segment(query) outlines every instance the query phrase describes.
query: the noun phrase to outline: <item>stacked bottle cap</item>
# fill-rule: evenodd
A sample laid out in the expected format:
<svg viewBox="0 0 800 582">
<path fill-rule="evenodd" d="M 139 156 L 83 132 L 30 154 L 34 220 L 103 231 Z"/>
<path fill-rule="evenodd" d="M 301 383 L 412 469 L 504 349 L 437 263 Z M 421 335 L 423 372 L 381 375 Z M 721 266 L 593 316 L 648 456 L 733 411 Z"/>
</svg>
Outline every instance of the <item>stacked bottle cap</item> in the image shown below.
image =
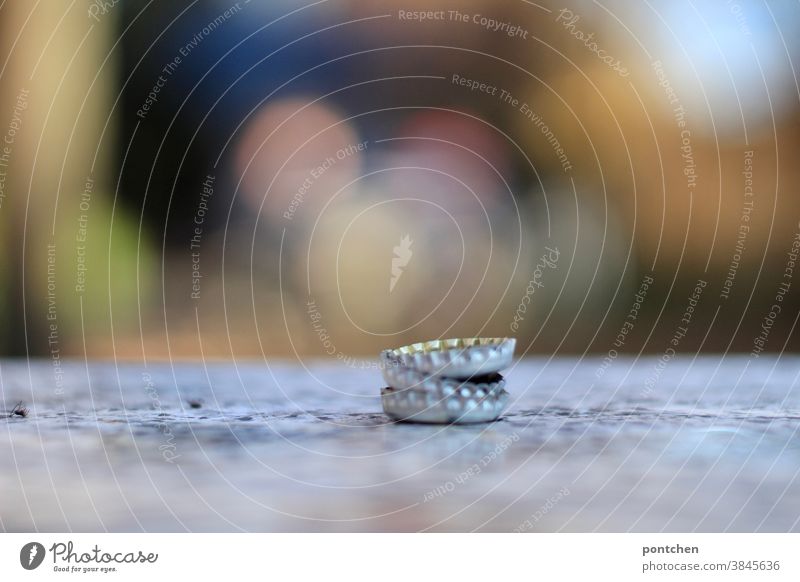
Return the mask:
<svg viewBox="0 0 800 582">
<path fill-rule="evenodd" d="M 499 372 L 511 365 L 516 340 L 512 338 L 460 338 L 444 340 L 434 340 L 383 351 L 380 356 L 383 375 L 388 387 L 381 389 L 382 404 L 385 413 L 393 419 L 412 422 L 444 424 L 490 422 L 496 420 L 505 408 L 509 396 L 505 389 L 505 381 Z"/>
</svg>

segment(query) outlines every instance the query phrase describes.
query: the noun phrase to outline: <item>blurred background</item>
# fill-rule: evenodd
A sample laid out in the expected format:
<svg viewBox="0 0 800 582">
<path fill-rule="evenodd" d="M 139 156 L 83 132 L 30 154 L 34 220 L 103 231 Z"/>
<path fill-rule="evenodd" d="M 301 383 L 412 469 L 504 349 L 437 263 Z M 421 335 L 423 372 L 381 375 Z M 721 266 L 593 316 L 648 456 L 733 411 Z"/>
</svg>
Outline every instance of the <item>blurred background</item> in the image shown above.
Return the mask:
<svg viewBox="0 0 800 582">
<path fill-rule="evenodd" d="M 67 3 L 4 2 L 0 11 L 0 355 L 140 359 L 329 356 L 355 367 L 369 365 L 380 349 L 438 337 L 517 335 L 521 353 L 595 353 L 613 360 L 618 352 L 795 351 L 800 282 L 793 279 L 800 232 L 800 92 L 796 67 L 800 59 L 800 6 L 795 2 L 702 1 L 608 2 L 449 1 L 392 1 L 198 0 L 191 2 L 97 0 Z"/>
</svg>

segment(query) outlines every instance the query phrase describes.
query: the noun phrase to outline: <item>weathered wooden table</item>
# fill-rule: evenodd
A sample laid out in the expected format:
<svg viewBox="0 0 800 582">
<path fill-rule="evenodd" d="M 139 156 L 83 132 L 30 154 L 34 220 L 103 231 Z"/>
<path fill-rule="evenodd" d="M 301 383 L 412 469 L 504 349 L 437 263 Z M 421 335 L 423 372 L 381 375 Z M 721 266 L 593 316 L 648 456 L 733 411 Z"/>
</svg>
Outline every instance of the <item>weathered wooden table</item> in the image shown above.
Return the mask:
<svg viewBox="0 0 800 582">
<path fill-rule="evenodd" d="M 378 394 L 381 382 L 377 369 L 351 369 L 339 363 L 188 363 L 139 365 L 76 362 L 65 364 L 58 379 L 50 362 L 0 362 L 0 410 L 10 411 L 19 400 L 31 410 L 28 416 L 0 414 L 0 530 L 140 531 L 229 530 L 268 531 L 800 531 L 800 418 L 799 357 L 713 357 L 673 359 L 660 373 L 655 358 L 619 359 L 603 373 L 599 359 L 525 359 L 507 373 L 512 402 L 503 420 L 489 425 L 435 426 L 392 424 L 381 412 Z"/>
</svg>

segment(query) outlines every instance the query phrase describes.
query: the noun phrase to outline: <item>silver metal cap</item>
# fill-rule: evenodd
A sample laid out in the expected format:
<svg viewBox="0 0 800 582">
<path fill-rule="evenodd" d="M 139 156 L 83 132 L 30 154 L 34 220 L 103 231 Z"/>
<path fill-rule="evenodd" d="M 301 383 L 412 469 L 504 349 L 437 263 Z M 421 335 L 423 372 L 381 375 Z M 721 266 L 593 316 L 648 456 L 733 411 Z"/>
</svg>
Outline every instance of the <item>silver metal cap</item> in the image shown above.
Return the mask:
<svg viewBox="0 0 800 582">
<path fill-rule="evenodd" d="M 396 420 L 411 422 L 445 424 L 463 424 L 489 422 L 496 420 L 500 416 L 508 402 L 509 394 L 501 388 L 495 391 L 487 393 L 476 384 L 463 384 L 461 389 L 449 395 L 443 396 L 429 390 L 420 390 L 410 389 L 398 390 L 388 387 L 381 390 L 383 409 L 388 416 Z"/>
</svg>

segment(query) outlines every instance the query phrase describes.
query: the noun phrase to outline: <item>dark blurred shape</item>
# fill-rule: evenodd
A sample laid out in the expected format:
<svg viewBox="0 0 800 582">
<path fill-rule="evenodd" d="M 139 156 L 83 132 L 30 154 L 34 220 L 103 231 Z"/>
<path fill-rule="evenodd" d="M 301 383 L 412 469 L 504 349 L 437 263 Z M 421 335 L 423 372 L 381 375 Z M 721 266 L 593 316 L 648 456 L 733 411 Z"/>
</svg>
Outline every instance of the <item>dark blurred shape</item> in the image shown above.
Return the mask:
<svg viewBox="0 0 800 582">
<path fill-rule="evenodd" d="M 523 352 L 664 352 L 694 300 L 691 326 L 677 344 L 678 350 L 779 351 L 798 347 L 794 326 L 800 303 L 793 279 L 800 200 L 791 193 L 800 180 L 800 96 L 794 66 L 800 55 L 800 23 L 796 4 L 744 2 L 569 3 L 448 1 L 434 9 L 422 1 L 233 2 L 206 0 L 186 4 L 158 1 L 45 9 L 21 3 L 0 7 L 0 48 L 6 57 L 0 96 L 0 135 L 16 132 L 0 200 L 0 236 L 10 251 L 0 258 L 0 321 L 4 354 L 49 356 L 58 370 L 62 356 L 83 355 L 141 358 L 326 354 L 350 363 L 355 356 L 427 337 L 516 334 Z M 643 282 L 653 280 L 624 344 L 613 348 Z"/>
</svg>

